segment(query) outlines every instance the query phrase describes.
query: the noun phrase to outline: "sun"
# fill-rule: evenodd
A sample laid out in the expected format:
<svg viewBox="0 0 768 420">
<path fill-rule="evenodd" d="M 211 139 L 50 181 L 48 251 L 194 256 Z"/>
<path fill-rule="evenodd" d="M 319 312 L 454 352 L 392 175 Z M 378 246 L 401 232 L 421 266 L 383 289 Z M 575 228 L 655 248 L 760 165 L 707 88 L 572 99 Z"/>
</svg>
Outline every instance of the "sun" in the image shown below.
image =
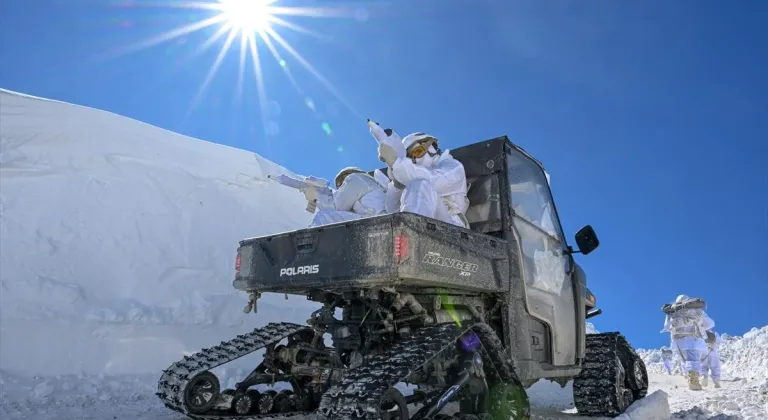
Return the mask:
<svg viewBox="0 0 768 420">
<path fill-rule="evenodd" d="M 219 9 L 224 23 L 233 29 L 242 33 L 262 33 L 269 29 L 273 16 L 269 5 L 276 0 L 219 0 Z"/>
<path fill-rule="evenodd" d="M 126 2 L 122 7 L 144 7 L 171 8 L 180 11 L 195 11 L 195 16 L 189 22 L 128 46 L 123 47 L 109 54 L 112 58 L 185 37 L 193 33 L 207 28 L 219 27 L 194 50 L 193 54 L 198 55 L 220 42 L 221 47 L 205 77 L 194 96 L 185 116 L 184 121 L 202 99 L 230 50 L 239 47 L 239 62 L 234 99 L 238 101 L 242 99 L 245 78 L 246 62 L 251 59 L 262 123 L 266 131 L 268 101 L 262 66 L 264 56 L 271 55 L 279 65 L 297 92 L 302 95 L 306 95 L 294 77 L 285 58 L 292 58 L 313 76 L 359 119 L 364 118 L 341 94 L 332 83 L 328 80 L 279 33 L 279 29 L 288 29 L 329 42 L 327 37 L 288 19 L 301 17 L 358 19 L 359 8 L 338 5 L 333 7 L 315 6 L 304 7 L 280 5 L 280 0 L 144 0 Z M 305 102 L 312 112 L 317 112 L 312 98 L 306 97 Z M 287 53 L 289 57 L 284 57 L 280 49 Z M 310 3 L 317 0 L 301 0 Z M 324 122 L 323 131 L 328 131 Z"/>
</svg>

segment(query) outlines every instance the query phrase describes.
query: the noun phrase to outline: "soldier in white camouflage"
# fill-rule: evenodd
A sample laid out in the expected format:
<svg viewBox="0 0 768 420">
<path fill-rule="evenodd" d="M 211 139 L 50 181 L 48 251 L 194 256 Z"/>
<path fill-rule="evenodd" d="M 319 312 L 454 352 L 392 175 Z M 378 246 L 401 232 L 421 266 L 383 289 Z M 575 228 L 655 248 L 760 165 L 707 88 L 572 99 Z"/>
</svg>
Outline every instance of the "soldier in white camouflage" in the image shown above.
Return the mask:
<svg viewBox="0 0 768 420">
<path fill-rule="evenodd" d="M 663 332 L 670 332 L 672 351 L 678 351 L 683 359 L 688 381 L 689 390 L 701 390 L 702 386 L 699 380 L 701 370 L 701 360 L 705 353 L 706 345 L 705 341 L 706 331 L 714 327 L 714 322 L 703 310 L 704 304 L 701 299 L 691 299 L 685 294 L 678 296 L 673 305 L 665 305 L 662 309 L 666 314 Z"/>
</svg>

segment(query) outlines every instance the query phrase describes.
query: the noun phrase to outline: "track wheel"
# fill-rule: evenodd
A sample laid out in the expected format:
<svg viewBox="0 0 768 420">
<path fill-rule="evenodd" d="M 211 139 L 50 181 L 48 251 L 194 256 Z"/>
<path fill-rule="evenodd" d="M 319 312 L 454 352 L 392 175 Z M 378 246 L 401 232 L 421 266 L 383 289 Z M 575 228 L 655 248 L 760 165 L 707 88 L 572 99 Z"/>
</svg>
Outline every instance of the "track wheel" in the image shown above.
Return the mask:
<svg viewBox="0 0 768 420">
<path fill-rule="evenodd" d="M 293 392 L 289 390 L 283 390 L 276 395 L 274 399 L 274 407 L 276 412 L 281 413 L 290 412 L 293 408 L 293 402 L 292 398 Z"/>
<path fill-rule="evenodd" d="M 406 400 L 405 399 L 401 392 L 394 388 L 390 388 L 380 399 L 377 414 L 377 418 L 381 420 L 409 420 L 409 413 Z"/>
<path fill-rule="evenodd" d="M 630 363 L 626 372 L 627 378 L 627 383 L 633 394 L 633 400 L 638 400 L 645 397 L 647 394 L 649 382 L 646 367 L 643 360 L 637 354 L 632 354 Z"/>
<path fill-rule="evenodd" d="M 615 386 L 614 390 L 615 394 L 610 397 L 619 413 L 623 413 L 633 402 L 633 395 L 631 390 L 626 387 L 627 383 L 627 372 L 621 362 L 620 358 L 616 355 L 615 360 Z"/>
<path fill-rule="evenodd" d="M 220 384 L 216 376 L 209 371 L 196 375 L 187 385 L 184 391 L 184 403 L 188 411 L 195 414 L 201 414 L 210 410 L 215 404 L 218 398 L 220 389 Z"/>
<path fill-rule="evenodd" d="M 235 414 L 240 415 L 245 415 L 250 413 L 256 402 L 253 398 L 253 394 L 246 393 L 235 396 L 232 402 L 232 410 Z"/>
<path fill-rule="evenodd" d="M 246 394 L 250 395 L 251 398 L 254 403 L 254 407 L 256 407 L 260 398 L 261 394 L 257 390 L 253 389 L 246 390 Z"/>
<path fill-rule="evenodd" d="M 274 406 L 274 400 L 277 393 L 273 390 L 268 390 L 261 394 L 258 400 L 257 405 L 257 414 L 267 414 L 271 412 Z"/>
<path fill-rule="evenodd" d="M 493 385 L 489 391 L 488 402 L 488 410 L 490 415 L 493 419 L 530 420 L 530 403 L 525 389 L 521 384 L 501 382 Z"/>
</svg>

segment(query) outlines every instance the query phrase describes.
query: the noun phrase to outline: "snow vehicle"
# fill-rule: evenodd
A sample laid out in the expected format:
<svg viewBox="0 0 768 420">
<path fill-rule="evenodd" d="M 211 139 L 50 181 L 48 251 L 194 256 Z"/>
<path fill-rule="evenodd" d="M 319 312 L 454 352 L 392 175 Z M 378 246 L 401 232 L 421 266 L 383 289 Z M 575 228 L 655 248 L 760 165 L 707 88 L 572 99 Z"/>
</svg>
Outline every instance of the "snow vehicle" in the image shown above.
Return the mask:
<svg viewBox="0 0 768 420">
<path fill-rule="evenodd" d="M 595 297 L 586 286 L 586 275 L 574 260 L 574 253 L 589 254 L 600 245 L 594 230 L 588 224 L 575 235 L 578 251 L 567 245 L 549 188 L 549 177 L 539 162 L 504 136 L 455 149 L 450 153 L 462 162 L 467 173 L 470 229 L 466 229 L 411 213 L 397 213 L 241 240 L 237 252 L 233 286 L 250 296 L 244 312 L 257 311 L 261 293 L 301 294 L 323 306 L 310 315 L 306 325 L 277 322 L 186 357 L 165 369 L 159 381 L 157 394 L 165 405 L 194 419 L 227 419 L 286 418 L 307 413 L 333 419 L 403 419 L 454 418 L 439 412 L 449 403 L 457 402 L 459 419 L 529 419 L 530 407 L 525 389 L 542 378 L 564 385 L 572 379 L 575 405 L 582 415 L 616 416 L 647 393 L 648 377 L 644 363 L 621 333 L 586 334 L 586 319 L 600 314 Z M 223 390 L 211 369 L 263 348 L 263 361 L 233 389 Z M 407 397 L 395 385 L 405 383 L 419 387 Z M 290 389 L 279 391 L 262 389 L 277 382 L 290 383 Z"/>
</svg>

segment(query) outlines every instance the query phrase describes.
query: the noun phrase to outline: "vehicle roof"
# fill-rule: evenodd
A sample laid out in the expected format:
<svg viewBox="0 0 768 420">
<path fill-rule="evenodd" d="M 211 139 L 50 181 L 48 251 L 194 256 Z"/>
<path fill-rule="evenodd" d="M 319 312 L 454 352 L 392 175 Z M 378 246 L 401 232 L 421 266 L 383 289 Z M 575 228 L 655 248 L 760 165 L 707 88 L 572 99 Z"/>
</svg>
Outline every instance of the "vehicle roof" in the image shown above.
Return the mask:
<svg viewBox="0 0 768 420">
<path fill-rule="evenodd" d="M 469 174 L 478 175 L 482 172 L 488 172 L 493 171 L 496 166 L 498 160 L 503 160 L 505 153 L 503 153 L 505 145 L 509 147 L 514 148 L 529 158 L 545 171 L 543 164 L 537 159 L 520 146 L 512 142 L 507 135 L 501 135 L 490 139 L 477 142 L 458 147 L 450 150 L 452 156 L 461 162 L 465 167 Z M 380 169 L 383 173 L 387 174 L 387 168 L 385 167 Z M 373 170 L 368 173 L 373 175 Z M 486 167 L 484 170 L 481 165 Z M 498 162 L 499 165 L 504 162 Z"/>
</svg>

